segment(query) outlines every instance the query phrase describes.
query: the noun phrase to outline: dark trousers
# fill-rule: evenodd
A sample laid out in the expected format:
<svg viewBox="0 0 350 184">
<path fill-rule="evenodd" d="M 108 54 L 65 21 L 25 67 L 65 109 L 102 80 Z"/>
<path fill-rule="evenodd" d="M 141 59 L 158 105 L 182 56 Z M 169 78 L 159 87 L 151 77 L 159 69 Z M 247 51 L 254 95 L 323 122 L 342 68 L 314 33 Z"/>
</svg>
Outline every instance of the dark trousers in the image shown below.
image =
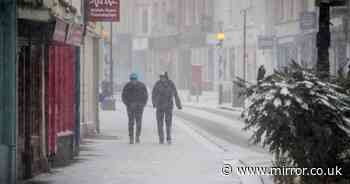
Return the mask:
<svg viewBox="0 0 350 184">
<path fill-rule="evenodd" d="M 142 123 L 142 121 L 143 109 L 139 109 L 137 110 L 128 110 L 128 118 L 129 120 L 128 125 L 130 139 L 134 137 L 134 126 L 136 121 L 136 137 L 139 138 L 141 133 Z"/>
<path fill-rule="evenodd" d="M 157 109 L 156 114 L 157 117 L 158 133 L 160 141 L 163 142 L 164 140 L 164 120 L 165 118 L 166 130 L 166 136 L 167 141 L 171 141 L 171 136 L 172 118 L 172 109 L 167 109 L 165 110 L 161 109 Z"/>
</svg>

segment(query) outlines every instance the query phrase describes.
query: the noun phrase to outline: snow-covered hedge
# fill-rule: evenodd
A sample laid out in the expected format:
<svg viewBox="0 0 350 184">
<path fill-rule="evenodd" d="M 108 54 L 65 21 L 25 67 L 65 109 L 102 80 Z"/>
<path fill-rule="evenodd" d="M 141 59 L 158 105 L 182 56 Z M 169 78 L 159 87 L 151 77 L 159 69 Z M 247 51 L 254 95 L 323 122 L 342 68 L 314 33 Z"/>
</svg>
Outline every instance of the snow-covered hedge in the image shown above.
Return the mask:
<svg viewBox="0 0 350 184">
<path fill-rule="evenodd" d="M 349 94 L 340 86 L 320 80 L 312 70 L 303 69 L 298 64 L 294 63 L 289 67 L 282 71 L 277 71 L 273 74 L 265 78 L 258 84 L 249 84 L 241 80 L 236 81 L 240 86 L 245 88 L 243 95 L 246 97 L 246 107 L 242 115 L 245 119 L 246 125 L 245 130 L 251 129 L 256 131 L 252 138 L 254 143 L 261 143 L 279 158 L 284 157 L 291 166 L 306 168 L 313 168 L 311 167 L 324 168 L 343 167 L 343 171 L 349 178 L 350 156 L 350 103 Z M 306 183 L 323 183 L 330 178 L 325 176 L 319 177 L 308 177 L 306 176 L 301 179 Z M 336 180 L 345 176 L 339 177 L 330 177 Z"/>
</svg>

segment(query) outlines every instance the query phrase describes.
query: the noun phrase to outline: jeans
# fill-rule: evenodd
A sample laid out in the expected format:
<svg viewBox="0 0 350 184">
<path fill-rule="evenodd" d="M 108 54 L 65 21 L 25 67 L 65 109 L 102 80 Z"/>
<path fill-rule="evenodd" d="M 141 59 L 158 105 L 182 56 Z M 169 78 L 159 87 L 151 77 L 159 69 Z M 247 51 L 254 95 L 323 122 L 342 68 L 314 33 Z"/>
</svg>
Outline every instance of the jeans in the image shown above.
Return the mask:
<svg viewBox="0 0 350 184">
<path fill-rule="evenodd" d="M 128 118 L 129 120 L 128 125 L 129 133 L 129 137 L 132 138 L 134 137 L 134 126 L 136 121 L 136 137 L 139 138 L 141 133 L 142 123 L 142 121 L 143 109 L 139 109 L 137 110 L 128 110 Z"/>
<path fill-rule="evenodd" d="M 167 141 L 171 141 L 171 136 L 172 118 L 172 109 L 167 109 L 165 110 L 161 109 L 157 109 L 156 113 L 158 129 L 159 140 L 162 142 L 164 141 L 164 119 L 165 117 L 166 131 L 166 136 Z"/>
</svg>

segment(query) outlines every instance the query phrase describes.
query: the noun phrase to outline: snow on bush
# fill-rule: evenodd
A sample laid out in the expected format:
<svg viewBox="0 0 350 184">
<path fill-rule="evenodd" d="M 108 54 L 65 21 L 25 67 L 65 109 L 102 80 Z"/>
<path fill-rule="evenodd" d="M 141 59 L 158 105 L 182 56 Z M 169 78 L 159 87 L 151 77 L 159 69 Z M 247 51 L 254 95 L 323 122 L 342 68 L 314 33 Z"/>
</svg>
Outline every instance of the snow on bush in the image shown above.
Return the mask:
<svg viewBox="0 0 350 184">
<path fill-rule="evenodd" d="M 283 71 L 275 71 L 275 73 L 265 78 L 258 84 L 250 84 L 240 79 L 236 83 L 245 89 L 243 94 L 246 98 L 246 104 L 245 109 L 242 115 L 245 120 L 246 125 L 245 130 L 251 129 L 256 131 L 251 140 L 256 144 L 261 143 L 271 151 L 278 159 L 284 157 L 290 166 L 310 168 L 314 167 L 325 168 L 332 168 L 338 166 L 342 166 L 345 173 L 349 178 L 350 156 L 349 152 L 350 146 L 350 103 L 349 94 L 341 87 L 331 83 L 320 80 L 313 71 L 301 68 L 298 64 L 294 63 Z M 305 183 L 322 183 L 326 180 L 329 181 L 329 177 L 325 176 L 319 177 L 313 177 L 303 176 L 301 180 Z M 340 177 L 331 177 L 338 181 Z"/>
</svg>

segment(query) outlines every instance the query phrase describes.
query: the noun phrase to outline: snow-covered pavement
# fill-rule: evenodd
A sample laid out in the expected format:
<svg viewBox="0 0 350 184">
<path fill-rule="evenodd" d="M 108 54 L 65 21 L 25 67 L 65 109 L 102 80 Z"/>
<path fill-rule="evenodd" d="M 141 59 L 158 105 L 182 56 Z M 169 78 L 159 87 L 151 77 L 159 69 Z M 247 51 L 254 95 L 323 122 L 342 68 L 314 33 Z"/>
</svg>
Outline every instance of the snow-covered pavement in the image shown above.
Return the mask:
<svg viewBox="0 0 350 184">
<path fill-rule="evenodd" d="M 75 163 L 67 167 L 54 169 L 52 174 L 43 174 L 33 179 L 30 183 L 34 184 L 38 183 L 57 184 L 130 184 L 176 184 L 180 183 L 187 184 L 197 183 L 206 184 L 233 184 L 237 183 L 252 184 L 256 184 L 261 183 L 261 178 L 257 177 L 245 177 L 239 176 L 234 172 L 228 176 L 222 175 L 222 168 L 225 163 L 230 163 L 234 168 L 241 161 L 251 164 L 270 158 L 268 154 L 262 153 L 236 145 L 216 137 L 202 129 L 183 119 L 175 117 L 173 129 L 173 145 L 158 145 L 157 129 L 155 117 L 155 110 L 149 107 L 145 109 L 141 140 L 141 144 L 128 145 L 127 119 L 125 108 L 118 102 L 116 112 L 101 112 L 100 116 L 101 120 L 101 134 L 95 138 L 85 139 L 84 143 L 81 148 L 80 156 L 77 158 Z M 186 109 L 182 110 L 198 115 L 202 114 L 193 109 Z M 216 121 L 228 121 L 224 117 L 220 118 L 216 117 Z M 204 118 L 209 118 L 208 115 L 203 114 Z M 240 125 L 235 125 L 236 126 L 237 130 Z"/>
<path fill-rule="evenodd" d="M 210 109 L 216 109 L 218 108 L 225 109 L 238 112 L 241 112 L 243 109 L 239 107 L 232 107 L 232 103 L 224 103 L 219 105 L 218 102 L 218 92 L 216 91 L 203 91 L 201 95 L 198 98 L 198 102 L 196 96 L 192 96 L 188 90 L 179 90 L 178 92 L 181 99 L 181 100 L 185 106 L 197 108 Z"/>
</svg>

